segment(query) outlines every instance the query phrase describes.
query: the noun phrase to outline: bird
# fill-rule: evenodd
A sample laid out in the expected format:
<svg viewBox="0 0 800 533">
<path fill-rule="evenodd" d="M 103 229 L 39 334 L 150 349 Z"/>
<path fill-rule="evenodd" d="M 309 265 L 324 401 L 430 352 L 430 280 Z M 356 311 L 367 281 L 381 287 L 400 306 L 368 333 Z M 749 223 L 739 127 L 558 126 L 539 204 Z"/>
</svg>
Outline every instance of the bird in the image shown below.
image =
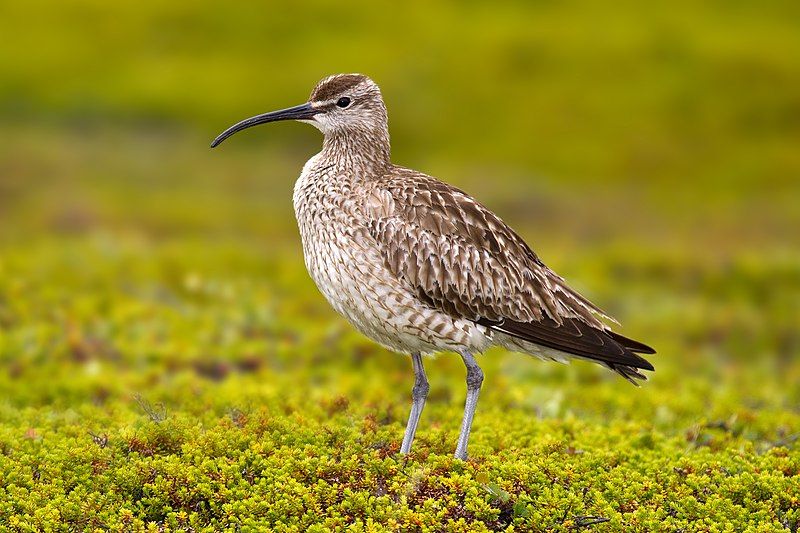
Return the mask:
<svg viewBox="0 0 800 533">
<path fill-rule="evenodd" d="M 293 202 L 307 271 L 326 300 L 360 332 L 389 350 L 410 356 L 415 378 L 410 413 L 399 452 L 409 454 L 430 387 L 422 358 L 442 351 L 459 353 L 466 368 L 466 401 L 454 457 L 467 461 L 470 434 L 484 375 L 475 357 L 494 345 L 547 360 L 565 362 L 574 357 L 606 366 L 634 384 L 647 378 L 641 371 L 654 371 L 653 365 L 641 355 L 656 353 L 652 347 L 614 332 L 607 323 L 617 321 L 567 285 L 565 280 L 545 265 L 524 240 L 497 215 L 463 191 L 425 174 L 391 162 L 387 110 L 379 85 L 363 74 L 336 74 L 318 81 L 306 103 L 245 119 L 224 130 L 211 144 L 212 149 L 237 132 L 261 124 L 291 120 L 309 124 L 323 132 L 322 150 L 307 161 L 293 188 Z"/>
</svg>

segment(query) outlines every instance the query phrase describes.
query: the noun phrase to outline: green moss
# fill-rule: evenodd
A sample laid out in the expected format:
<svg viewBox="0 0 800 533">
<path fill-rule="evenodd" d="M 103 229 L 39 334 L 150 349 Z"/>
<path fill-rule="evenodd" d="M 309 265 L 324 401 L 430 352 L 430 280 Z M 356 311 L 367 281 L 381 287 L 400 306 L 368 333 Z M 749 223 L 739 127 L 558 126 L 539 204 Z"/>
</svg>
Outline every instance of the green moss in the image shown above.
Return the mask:
<svg viewBox="0 0 800 533">
<path fill-rule="evenodd" d="M 412 379 L 406 359 L 378 349 L 336 321 L 300 273 L 277 281 L 258 274 L 292 262 L 285 255 L 254 256 L 247 246 L 209 253 L 203 245 L 182 244 L 179 257 L 160 245 L 150 244 L 146 255 L 133 254 L 130 242 L 80 241 L 44 244 L 5 255 L 0 290 L 9 321 L 3 334 L 0 417 L 0 511 L 3 523 L 15 530 L 40 530 L 57 523 L 80 529 L 227 529 L 324 530 L 348 527 L 365 531 L 412 529 L 564 531 L 591 527 L 602 530 L 766 530 L 797 527 L 800 510 L 800 454 L 797 449 L 798 416 L 795 364 L 779 375 L 760 364 L 726 364 L 727 385 L 709 381 L 720 361 L 713 354 L 696 376 L 683 373 L 684 355 L 662 348 L 653 380 L 638 390 L 591 365 L 551 366 L 513 354 L 492 352 L 483 358 L 487 377 L 473 435 L 470 462 L 452 460 L 463 394 L 463 372 L 455 357 L 443 356 L 427 363 L 433 389 L 412 455 L 398 456 Z M 172 271 L 213 271 L 227 263 L 237 264 L 237 282 L 199 273 L 189 285 L 174 281 Z M 272 294 L 283 289 L 301 301 L 306 313 L 250 311 L 295 305 Z M 637 326 L 658 342 L 659 324 Z M 78 268 L 69 264 L 73 256 L 96 258 Z"/>
</svg>

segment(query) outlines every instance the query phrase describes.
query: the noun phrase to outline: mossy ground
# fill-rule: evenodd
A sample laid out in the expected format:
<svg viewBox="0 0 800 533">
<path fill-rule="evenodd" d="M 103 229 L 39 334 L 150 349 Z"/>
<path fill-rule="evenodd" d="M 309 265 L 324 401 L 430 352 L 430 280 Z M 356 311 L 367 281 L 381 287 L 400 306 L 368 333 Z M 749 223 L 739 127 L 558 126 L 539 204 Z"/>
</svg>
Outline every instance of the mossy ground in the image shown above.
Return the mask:
<svg viewBox="0 0 800 533">
<path fill-rule="evenodd" d="M 0 52 L 0 531 L 405 530 L 627 531 L 797 531 L 800 527 L 800 160 L 800 43 L 798 3 L 582 2 L 427 3 L 415 9 L 390 9 L 377 2 L 282 4 L 154 1 L 6 2 L 0 9 L 4 44 Z M 486 374 L 467 463 L 452 459 L 465 393 L 463 364 L 451 353 L 426 362 L 432 389 L 411 455 L 398 456 L 413 380 L 409 361 L 360 337 L 323 301 L 305 272 L 290 204 L 291 182 L 321 141 L 310 128 L 283 124 L 251 131 L 210 153 L 207 142 L 231 121 L 301 101 L 319 77 L 336 72 L 363 71 L 381 83 L 389 105 L 395 160 L 465 188 L 507 220 L 559 274 L 625 324 L 622 333 L 657 347 L 651 379 L 638 389 L 604 369 L 580 361 L 566 367 L 496 350 L 479 358 Z"/>
<path fill-rule="evenodd" d="M 11 529 L 40 530 L 58 523 L 79 529 L 233 529 L 319 530 L 349 526 L 357 530 L 438 529 L 607 530 L 796 530 L 800 516 L 800 467 L 797 363 L 725 349 L 726 340 L 692 341 L 689 325 L 677 328 L 678 318 L 697 314 L 693 328 L 702 333 L 720 312 L 732 321 L 752 321 L 748 307 L 698 298 L 693 309 L 682 294 L 661 294 L 655 316 L 632 310 L 625 322 L 660 349 L 652 379 L 638 390 L 605 370 L 581 362 L 565 367 L 495 350 L 482 357 L 486 378 L 471 445 L 472 459 L 465 463 L 451 459 L 464 397 L 463 370 L 457 355 L 443 355 L 427 363 L 432 389 L 412 455 L 398 455 L 412 382 L 409 362 L 364 340 L 330 312 L 307 280 L 295 250 L 259 252 L 244 243 L 186 242 L 173 246 L 97 236 L 31 246 L 2 256 L 2 402 L 0 406 L 0 518 Z M 743 277 L 753 284 L 784 272 L 777 263 L 761 271 L 746 270 L 703 285 L 714 294 Z M 653 274 L 634 267 L 622 299 L 638 310 Z M 581 256 L 580 263 L 614 278 L 606 266 L 613 258 Z"/>
</svg>

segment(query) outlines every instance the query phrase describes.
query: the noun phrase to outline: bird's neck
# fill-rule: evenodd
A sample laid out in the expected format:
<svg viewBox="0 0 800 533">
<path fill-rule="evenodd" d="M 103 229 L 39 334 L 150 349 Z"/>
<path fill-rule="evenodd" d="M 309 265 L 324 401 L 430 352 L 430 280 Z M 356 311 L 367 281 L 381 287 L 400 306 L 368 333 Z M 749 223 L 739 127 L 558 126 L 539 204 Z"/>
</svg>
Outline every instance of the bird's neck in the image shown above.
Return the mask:
<svg viewBox="0 0 800 533">
<path fill-rule="evenodd" d="M 377 175 L 390 166 L 390 145 L 388 132 L 385 128 L 381 129 L 364 129 L 350 129 L 343 131 L 330 132 L 325 135 L 321 155 L 326 164 L 335 166 L 343 170 L 355 170 L 361 175 Z"/>
</svg>

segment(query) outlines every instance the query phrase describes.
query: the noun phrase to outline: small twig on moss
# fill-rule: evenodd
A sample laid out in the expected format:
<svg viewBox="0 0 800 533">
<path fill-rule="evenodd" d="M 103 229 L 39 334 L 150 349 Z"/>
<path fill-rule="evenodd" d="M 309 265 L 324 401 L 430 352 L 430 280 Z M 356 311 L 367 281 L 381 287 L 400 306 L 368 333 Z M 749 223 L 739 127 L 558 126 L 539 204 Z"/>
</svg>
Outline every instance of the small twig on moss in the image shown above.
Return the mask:
<svg viewBox="0 0 800 533">
<path fill-rule="evenodd" d="M 154 405 L 137 393 L 134 395 L 134 399 L 139 406 L 148 416 L 153 422 L 158 423 L 163 422 L 167 417 L 167 410 L 163 403 L 160 402 Z"/>
<path fill-rule="evenodd" d="M 610 518 L 595 516 L 577 516 L 573 517 L 575 524 L 571 529 L 577 529 L 594 525 L 602 523 L 609 522 Z"/>
</svg>

